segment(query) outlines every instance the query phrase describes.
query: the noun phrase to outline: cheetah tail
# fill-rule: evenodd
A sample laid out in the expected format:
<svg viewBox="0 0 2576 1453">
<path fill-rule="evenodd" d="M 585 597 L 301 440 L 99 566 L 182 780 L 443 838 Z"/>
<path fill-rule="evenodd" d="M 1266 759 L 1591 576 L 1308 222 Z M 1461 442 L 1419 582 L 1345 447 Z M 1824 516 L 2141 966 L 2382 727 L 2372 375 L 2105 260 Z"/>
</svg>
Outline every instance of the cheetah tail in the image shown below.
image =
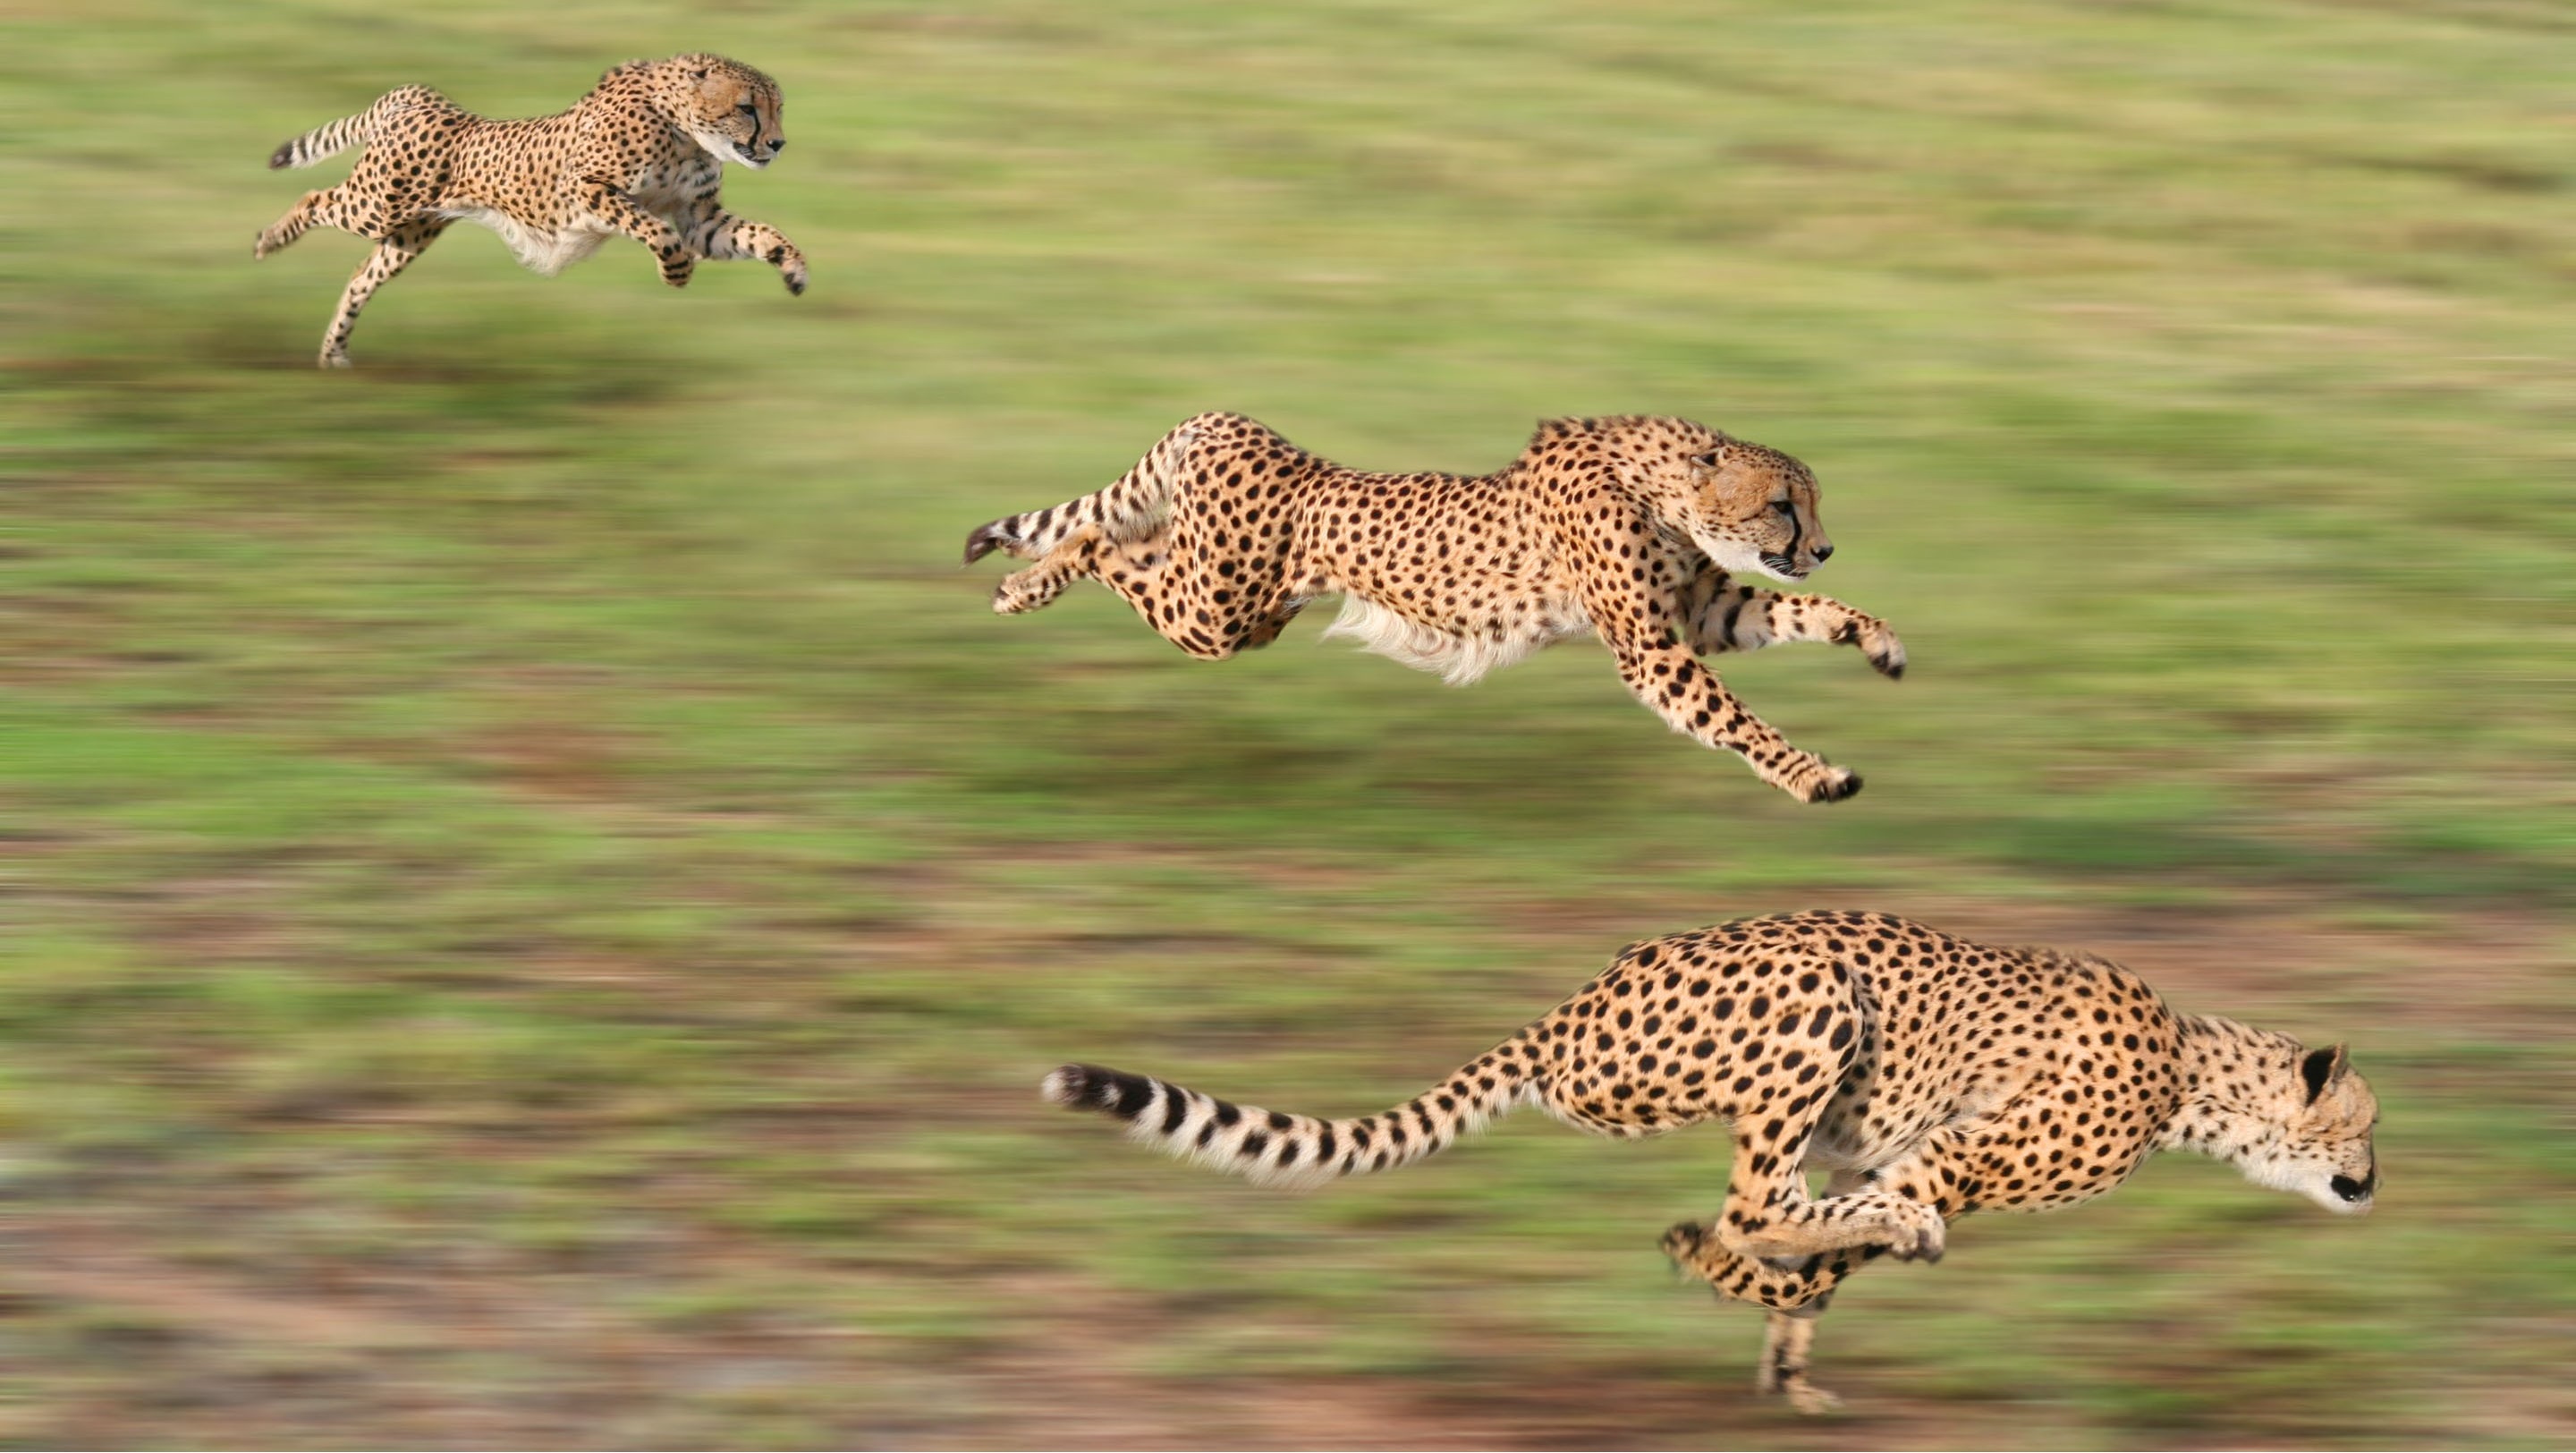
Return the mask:
<svg viewBox="0 0 2576 1453">
<path fill-rule="evenodd" d="M 368 139 L 369 112 L 341 118 L 280 145 L 269 158 L 268 165 L 271 170 L 312 166 Z"/>
<path fill-rule="evenodd" d="M 1117 482 L 1106 489 L 1047 508 L 994 520 L 977 527 L 967 538 L 963 560 L 970 565 L 997 549 L 1021 559 L 1041 559 L 1082 526 L 1098 526 L 1114 541 L 1141 538 L 1166 516 L 1179 487 L 1181 458 L 1198 435 L 1192 421 L 1172 430 Z"/>
<path fill-rule="evenodd" d="M 1520 1063 L 1498 1051 L 1462 1067 L 1445 1082 L 1388 1111 L 1356 1119 L 1327 1120 L 1242 1107 L 1155 1078 L 1087 1065 L 1064 1065 L 1045 1077 L 1042 1098 L 1068 1108 L 1093 1110 L 1126 1121 L 1128 1137 L 1268 1186 L 1303 1189 L 1344 1177 L 1402 1166 L 1428 1157 L 1513 1108 L 1529 1083 Z"/>
<path fill-rule="evenodd" d="M 269 158 L 270 169 L 298 168 L 313 165 L 356 145 L 373 141 L 392 122 L 426 113 L 454 118 L 465 116 L 453 103 L 430 87 L 407 84 L 381 95 L 366 111 L 334 121 L 280 145 Z"/>
</svg>

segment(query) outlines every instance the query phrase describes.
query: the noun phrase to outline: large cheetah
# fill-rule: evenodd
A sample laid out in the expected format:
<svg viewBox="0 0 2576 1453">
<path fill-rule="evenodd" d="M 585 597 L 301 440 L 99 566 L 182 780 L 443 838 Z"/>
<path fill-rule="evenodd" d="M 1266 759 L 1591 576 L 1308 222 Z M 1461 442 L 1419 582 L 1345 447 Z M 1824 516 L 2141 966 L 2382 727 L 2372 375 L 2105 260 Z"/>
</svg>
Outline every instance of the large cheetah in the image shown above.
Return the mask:
<svg viewBox="0 0 2576 1453">
<path fill-rule="evenodd" d="M 993 608 L 1010 615 L 1042 607 L 1085 575 L 1114 589 L 1159 633 L 1193 657 L 1215 660 L 1270 643 L 1315 596 L 1340 591 L 1346 603 L 1327 635 L 1355 638 L 1366 648 L 1463 685 L 1556 641 L 1589 633 L 1606 643 L 1628 688 L 1681 734 L 1741 754 L 1763 780 L 1807 802 L 1832 802 L 1858 791 L 1861 778 L 1791 745 L 1738 701 L 1698 656 L 1793 641 L 1850 642 L 1891 679 L 1904 670 L 1905 649 L 1884 622 L 1819 595 L 1782 595 L 1737 581 L 1741 574 L 1798 582 L 1834 553 L 1818 520 L 1815 478 L 1796 458 L 1689 421 L 1658 417 L 1567 418 L 1544 423 L 1517 460 L 1491 476 L 1360 473 L 1302 451 L 1254 419 L 1216 412 L 1185 421 L 1108 490 L 976 528 L 965 547 L 969 564 L 995 549 L 1036 562 L 1001 581 Z"/>
<path fill-rule="evenodd" d="M 272 169 L 309 166 L 358 144 L 366 147 L 347 181 L 309 194 L 258 237 L 253 254 L 262 259 L 322 224 L 374 239 L 378 247 L 350 280 L 324 339 L 319 361 L 325 368 L 349 366 L 348 342 L 358 314 L 375 291 L 409 265 L 455 220 L 471 220 L 498 231 L 526 267 L 548 276 L 588 257 L 610 235 L 625 234 L 652 249 L 669 286 L 685 287 L 698 259 L 760 258 L 778 267 L 791 294 L 802 294 L 808 274 L 802 253 L 774 228 L 727 214 L 718 197 L 725 162 L 764 169 L 785 146 L 778 85 L 751 67 L 708 53 L 614 66 L 571 110 L 544 118 L 496 121 L 470 114 L 427 86 L 406 86 L 385 94 L 366 110 L 280 145 L 268 161 Z"/>
<path fill-rule="evenodd" d="M 1673 1226 L 1663 1249 L 1720 1295 L 1768 1308 L 1768 1341 L 1757 1385 L 1812 1413 L 1834 1405 L 1806 1376 L 1815 1318 L 1843 1278 L 1877 1255 L 1938 1260 L 1947 1222 L 1975 1210 L 2040 1211 L 2075 1204 L 2114 1189 L 2155 1150 L 2193 1149 L 2228 1161 L 2257 1183 L 2302 1194 L 2335 1212 L 2367 1212 L 2378 1182 L 2372 1137 L 2377 1102 L 2340 1045 L 2317 1049 L 2224 1019 L 2177 1015 L 2137 976 L 2100 958 L 2039 948 L 1987 948 L 1896 917 L 1863 912 L 1810 912 L 1741 921 L 1634 943 L 1560 1006 L 1416 1098 L 1381 1114 L 1333 1121 L 1237 1106 L 1154 1078 L 1073 1064 L 1045 1077 L 1046 1099 L 1125 1120 L 1131 1137 L 1270 1185 L 1304 1186 L 1416 1162 L 1523 1102 L 1592 1132 L 1630 1139 L 1720 1119 L 1734 1137 L 1733 1166 L 1718 1219 Z M 1831 1173 L 1821 1199 L 1810 1194 L 1808 1172 Z"/>
</svg>

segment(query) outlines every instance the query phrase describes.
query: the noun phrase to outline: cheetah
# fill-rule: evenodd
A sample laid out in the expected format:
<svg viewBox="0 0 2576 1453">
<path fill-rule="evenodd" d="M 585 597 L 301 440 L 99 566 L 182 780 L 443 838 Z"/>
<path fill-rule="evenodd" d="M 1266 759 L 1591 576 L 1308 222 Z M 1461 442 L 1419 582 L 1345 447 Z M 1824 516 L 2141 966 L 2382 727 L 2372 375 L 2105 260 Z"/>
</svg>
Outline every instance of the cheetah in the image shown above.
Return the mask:
<svg viewBox="0 0 2576 1453">
<path fill-rule="evenodd" d="M 1795 584 L 1832 556 L 1810 470 L 1789 455 L 1680 418 L 1629 416 L 1546 421 L 1514 462 L 1490 476 L 1366 474 L 1305 452 L 1248 416 L 1207 412 L 1180 424 L 1108 490 L 977 527 L 965 546 L 969 565 L 996 549 L 1035 563 L 1002 579 L 993 606 L 1002 615 L 1038 610 L 1086 575 L 1117 591 L 1155 631 L 1193 657 L 1214 661 L 1269 644 L 1317 595 L 1343 593 L 1341 616 L 1325 632 L 1462 686 L 1555 642 L 1592 633 L 1609 647 L 1625 685 L 1679 733 L 1741 755 L 1763 780 L 1806 802 L 1835 802 L 1859 790 L 1861 778 L 1791 744 L 1747 709 L 1697 657 L 1799 640 L 1855 644 L 1890 679 L 1905 671 L 1905 648 L 1885 622 L 1823 596 L 1779 594 L 1738 580 L 1752 574 Z"/>
<path fill-rule="evenodd" d="M 698 259 L 759 258 L 777 267 L 791 295 L 804 292 L 808 271 L 802 253 L 776 229 L 726 213 L 718 197 L 725 162 L 763 170 L 784 148 L 780 92 L 768 75 L 717 55 L 694 53 L 615 66 L 569 111 L 543 118 L 497 121 L 477 117 L 426 86 L 407 86 L 388 92 L 369 108 L 280 145 L 268 160 L 272 169 L 308 167 L 358 144 L 366 147 L 347 181 L 309 194 L 256 238 L 253 257 L 263 260 L 320 224 L 376 240 L 376 249 L 351 278 L 325 336 L 318 361 L 325 368 L 347 367 L 349 336 L 367 300 L 458 220 L 472 220 L 500 233 L 524 266 L 548 277 L 588 257 L 613 233 L 629 236 L 654 251 L 666 284 L 686 287 Z"/>
<path fill-rule="evenodd" d="M 2379 1182 L 2372 1140 L 2378 1106 L 2341 1044 L 2321 1049 L 2224 1019 L 2177 1014 L 2136 974 L 2086 953 L 1981 946 L 1892 915 L 1817 910 L 1744 920 L 1632 943 L 1561 1005 L 1412 1100 L 1377 1115 L 1329 1120 L 1240 1106 L 1151 1077 L 1073 1063 L 1044 1078 L 1045 1100 L 1122 1119 L 1130 1137 L 1272 1186 L 1304 1187 L 1417 1162 L 1524 1102 L 1592 1133 L 1631 1139 L 1722 1120 L 1735 1141 L 1732 1169 L 1717 1218 L 1672 1226 L 1661 1246 L 1687 1274 L 1767 1311 L 1767 1340 L 1756 1386 L 1811 1414 L 1837 1405 L 1807 1378 L 1815 1320 L 1844 1278 L 1878 1256 L 1938 1261 L 1949 1222 L 1976 1210 L 2037 1212 L 2072 1205 L 2115 1189 L 2155 1150 L 2195 1150 L 2231 1163 L 2257 1184 L 2302 1194 L 2334 1212 L 2367 1213 Z M 1810 1172 L 1830 1176 L 1820 1197 L 1810 1192 Z"/>
</svg>

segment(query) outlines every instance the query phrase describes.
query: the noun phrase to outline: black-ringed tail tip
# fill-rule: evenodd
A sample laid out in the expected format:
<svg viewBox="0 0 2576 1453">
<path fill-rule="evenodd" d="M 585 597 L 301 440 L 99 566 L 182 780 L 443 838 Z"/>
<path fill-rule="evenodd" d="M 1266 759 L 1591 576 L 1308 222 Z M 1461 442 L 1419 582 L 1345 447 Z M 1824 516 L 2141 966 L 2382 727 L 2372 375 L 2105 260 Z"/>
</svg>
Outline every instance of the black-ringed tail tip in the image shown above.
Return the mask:
<svg viewBox="0 0 2576 1453">
<path fill-rule="evenodd" d="M 964 551 L 963 564 L 972 565 L 1006 543 L 1009 537 L 993 524 L 989 523 L 978 527 L 968 535 Z"/>
<path fill-rule="evenodd" d="M 1326 1119 L 1238 1105 L 1152 1077 L 1084 1064 L 1064 1064 L 1044 1077 L 1041 1095 L 1049 1103 L 1105 1114 L 1126 1123 L 1128 1137 L 1264 1185 L 1301 1187 L 1405 1165 L 1432 1155 L 1511 1108 L 1529 1080 L 1519 1061 L 1496 1051 L 1460 1069 L 1449 1081 L 1387 1111 L 1354 1119 Z"/>
<path fill-rule="evenodd" d="M 1142 1077 L 1080 1064 L 1066 1064 L 1047 1074 L 1041 1085 L 1042 1096 L 1047 1102 L 1069 1107 L 1084 1106 L 1101 1109 L 1121 1119 L 1131 1119 L 1151 1099 L 1153 1082 Z"/>
</svg>

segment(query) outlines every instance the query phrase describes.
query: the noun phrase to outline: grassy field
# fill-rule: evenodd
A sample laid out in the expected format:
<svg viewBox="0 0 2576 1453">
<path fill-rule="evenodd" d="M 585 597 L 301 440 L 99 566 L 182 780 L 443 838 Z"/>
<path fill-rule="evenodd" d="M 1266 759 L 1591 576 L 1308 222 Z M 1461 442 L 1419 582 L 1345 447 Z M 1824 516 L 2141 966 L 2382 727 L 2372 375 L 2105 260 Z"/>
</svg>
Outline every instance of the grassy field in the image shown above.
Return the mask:
<svg viewBox="0 0 2576 1453">
<path fill-rule="evenodd" d="M 0 1072 L 0 1445 L 2563 1446 L 2576 1441 L 2576 992 L 2576 588 L 2567 302 L 2576 267 L 2567 8 L 2544 0 L 2183 4 L 1207 4 L 104 4 L 18 9 L 0 78 Z M 1974 934 L 2111 952 L 2196 1009 L 2351 1045 L 2385 1101 L 2379 1212 L 2352 1223 L 2181 1160 L 2070 1216 L 1964 1222 L 1944 1263 L 1860 1277 L 1823 1325 L 1818 1372 L 1854 1415 L 1805 1424 L 1749 1393 L 1759 1317 L 1674 1283 L 1653 1240 L 1718 1195 L 1722 1135 L 1613 1147 L 1525 1118 L 1408 1175 L 1286 1199 L 1167 1164 L 1035 1102 L 1047 1067 L 1083 1057 L 1317 1113 L 1374 1110 L 1524 1022 L 1632 938 L 1754 911 L 1884 906 Z M 1182 416 L 1216 406 L 1362 467 L 1491 469 L 1543 414 L 1678 411 L 1796 452 L 1818 469 L 1838 556 L 1817 585 L 1897 624 L 1915 668 L 1890 686 L 1847 651 L 1784 650 L 1728 667 L 1754 708 L 1870 783 L 1834 809 L 1798 807 L 1629 702 L 1597 647 L 1566 647 L 1467 691 L 1292 633 L 1223 667 L 1189 662 L 1092 589 L 1035 618 L 996 621 L 955 549 L 971 524 L 1100 486 Z M 815 282 L 796 300 L 760 265 L 709 265 L 679 294 L 629 245 L 549 282 L 463 226 L 376 299 L 338 376 L 309 362 L 359 241 L 326 231 L 255 267 L 249 240 L 318 177 L 263 171 L 275 143 L 416 80 L 490 115 L 559 109 L 613 60 L 717 48 L 778 75 L 794 147 L 727 199 L 799 241 Z"/>
</svg>

